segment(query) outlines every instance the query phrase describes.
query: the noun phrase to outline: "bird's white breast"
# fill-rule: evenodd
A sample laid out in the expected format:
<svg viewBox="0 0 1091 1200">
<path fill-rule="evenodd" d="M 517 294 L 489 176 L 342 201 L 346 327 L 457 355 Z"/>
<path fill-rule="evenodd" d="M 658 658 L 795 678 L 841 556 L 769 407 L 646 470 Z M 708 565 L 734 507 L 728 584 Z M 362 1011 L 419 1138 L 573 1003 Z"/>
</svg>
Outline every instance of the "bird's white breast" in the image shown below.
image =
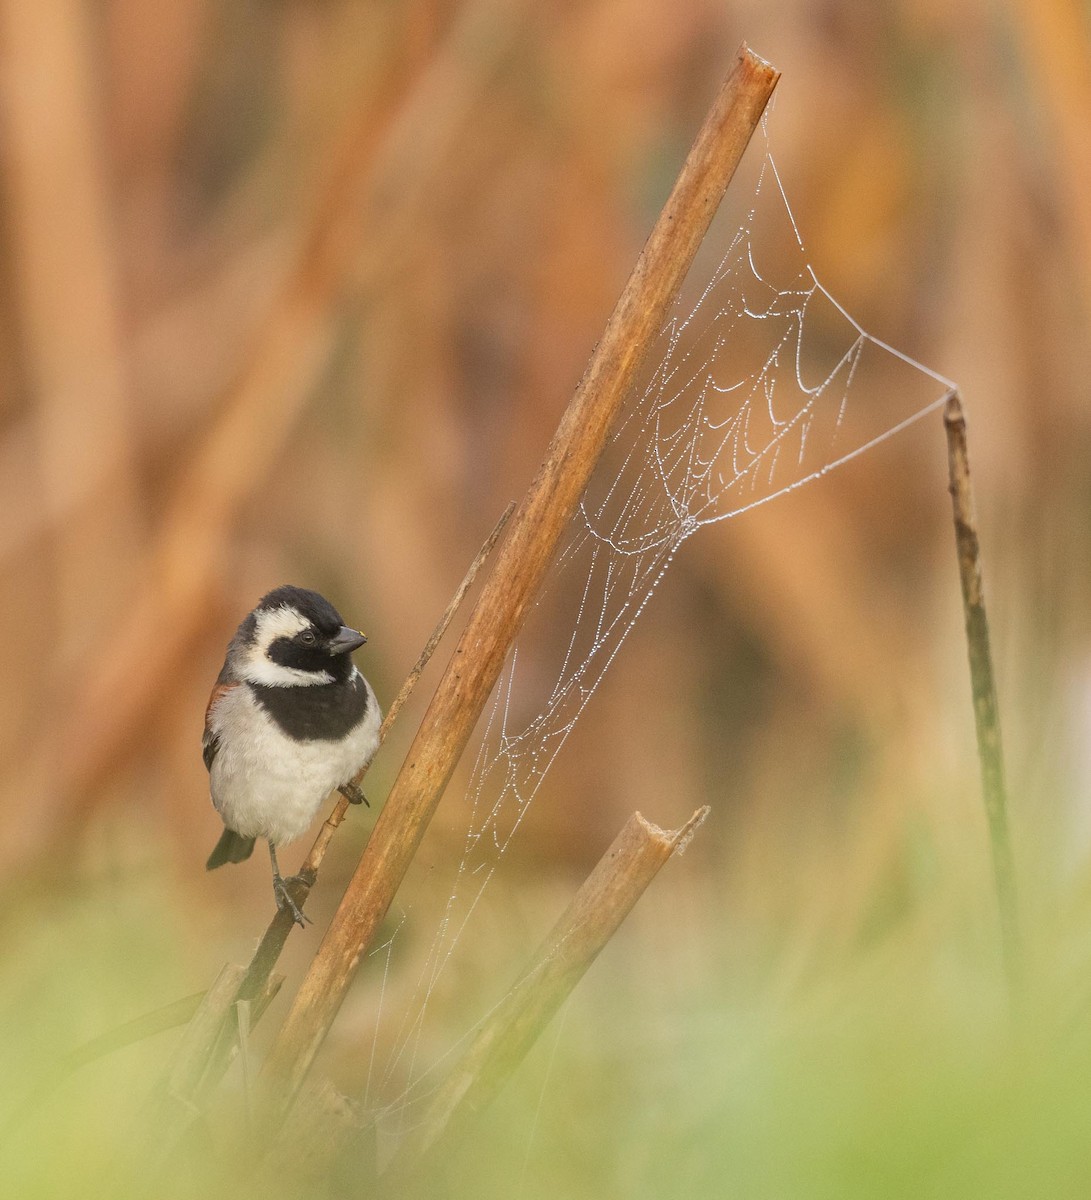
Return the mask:
<svg viewBox="0 0 1091 1200">
<path fill-rule="evenodd" d="M 217 701 L 208 719 L 220 743 L 210 771 L 212 801 L 227 826 L 245 837 L 264 837 L 277 846 L 301 836 L 313 821 L 324 799 L 337 787 L 349 781 L 377 750 L 381 713 L 368 681 L 357 675 L 368 692 L 368 707 L 360 724 L 339 741 L 296 741 L 285 734 L 256 700 L 246 684 L 229 690 Z"/>
</svg>

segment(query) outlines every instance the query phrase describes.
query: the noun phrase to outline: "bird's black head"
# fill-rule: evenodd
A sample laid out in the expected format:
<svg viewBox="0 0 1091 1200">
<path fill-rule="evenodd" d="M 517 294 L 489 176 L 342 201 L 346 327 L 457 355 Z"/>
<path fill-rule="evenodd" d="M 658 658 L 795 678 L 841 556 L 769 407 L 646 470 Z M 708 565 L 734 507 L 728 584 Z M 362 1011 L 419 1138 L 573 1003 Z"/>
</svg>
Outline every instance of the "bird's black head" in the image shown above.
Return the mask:
<svg viewBox="0 0 1091 1200">
<path fill-rule="evenodd" d="M 351 652 L 367 642 L 364 635 L 346 626 L 334 606 L 317 592 L 285 584 L 267 594 L 240 627 L 236 640 L 239 644 L 239 673 L 249 682 L 271 686 L 297 687 L 346 681 L 352 672 Z"/>
</svg>

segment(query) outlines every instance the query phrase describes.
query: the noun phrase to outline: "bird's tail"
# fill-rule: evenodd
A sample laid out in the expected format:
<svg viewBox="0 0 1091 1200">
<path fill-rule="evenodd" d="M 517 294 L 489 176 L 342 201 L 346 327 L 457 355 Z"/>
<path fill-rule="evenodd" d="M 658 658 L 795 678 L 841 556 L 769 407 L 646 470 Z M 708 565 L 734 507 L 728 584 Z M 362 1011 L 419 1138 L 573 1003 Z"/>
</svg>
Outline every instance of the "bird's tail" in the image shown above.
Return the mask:
<svg viewBox="0 0 1091 1200">
<path fill-rule="evenodd" d="M 242 836 L 230 829 L 225 829 L 224 832 L 206 863 L 206 870 L 212 870 L 227 863 L 238 863 L 247 859 L 252 853 L 255 843 L 255 838 Z"/>
</svg>

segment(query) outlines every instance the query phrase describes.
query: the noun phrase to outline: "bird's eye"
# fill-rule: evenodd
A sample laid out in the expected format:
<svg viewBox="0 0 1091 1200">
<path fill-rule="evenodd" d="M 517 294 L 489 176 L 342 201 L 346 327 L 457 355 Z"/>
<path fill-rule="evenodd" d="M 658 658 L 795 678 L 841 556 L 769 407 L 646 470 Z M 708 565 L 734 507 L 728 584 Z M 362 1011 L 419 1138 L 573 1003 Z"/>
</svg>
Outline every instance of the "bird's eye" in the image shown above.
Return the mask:
<svg viewBox="0 0 1091 1200">
<path fill-rule="evenodd" d="M 305 645 L 309 646 L 314 644 L 317 638 L 312 630 L 304 630 L 300 635 L 300 641 Z"/>
</svg>

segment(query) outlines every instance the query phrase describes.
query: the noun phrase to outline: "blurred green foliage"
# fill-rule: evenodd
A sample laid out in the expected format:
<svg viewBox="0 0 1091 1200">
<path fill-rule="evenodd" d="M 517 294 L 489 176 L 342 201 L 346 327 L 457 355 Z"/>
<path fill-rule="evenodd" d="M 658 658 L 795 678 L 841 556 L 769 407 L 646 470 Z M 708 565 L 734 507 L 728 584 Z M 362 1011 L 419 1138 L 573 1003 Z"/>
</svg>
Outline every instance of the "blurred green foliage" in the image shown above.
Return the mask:
<svg viewBox="0 0 1091 1200">
<path fill-rule="evenodd" d="M 801 968 L 797 938 L 726 920 L 673 932 L 707 967 L 696 987 L 665 982 L 683 970 L 671 945 L 678 893 L 705 905 L 716 901 L 683 860 L 668 867 L 638 911 L 639 917 L 604 954 L 475 1133 L 424 1194 L 539 1198 L 748 1196 L 757 1200 L 843 1200 L 854 1197 L 1081 1197 L 1091 1186 L 1091 1140 L 1087 1135 L 1091 1032 L 1087 985 L 1089 908 L 1086 896 L 1056 902 L 1028 928 L 1027 987 L 1014 1012 L 1009 1009 L 986 904 L 976 928 L 948 888 L 918 888 L 899 918 L 850 948 L 812 946 Z M 177 1034 L 168 1032 L 76 1071 L 32 1112 L 24 1103 L 58 1057 L 88 1037 L 192 989 L 195 963 L 177 952 L 194 934 L 183 899 L 157 884 L 129 880 L 27 899 L 10 928 L 0 975 L 0 1061 L 6 1114 L 24 1118 L 4 1133 L 0 1161 L 5 1194 L 26 1197 L 369 1195 L 373 1185 L 353 1163 L 333 1169 L 298 1154 L 299 1179 L 279 1160 L 276 1181 L 246 1164 L 245 1107 L 239 1070 L 161 1181 L 153 1182 L 128 1149 Z"/>
</svg>

